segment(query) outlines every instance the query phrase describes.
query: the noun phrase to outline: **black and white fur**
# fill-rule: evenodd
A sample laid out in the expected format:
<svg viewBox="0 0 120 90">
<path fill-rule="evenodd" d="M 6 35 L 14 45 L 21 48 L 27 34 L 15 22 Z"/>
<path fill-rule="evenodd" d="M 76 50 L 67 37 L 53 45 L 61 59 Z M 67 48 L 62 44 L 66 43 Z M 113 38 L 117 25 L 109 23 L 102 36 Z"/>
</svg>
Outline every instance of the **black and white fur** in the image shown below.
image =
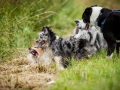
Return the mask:
<svg viewBox="0 0 120 90">
<path fill-rule="evenodd" d="M 117 54 L 119 54 L 119 43 L 116 42 L 119 40 L 120 40 L 120 12 L 112 12 L 112 10 L 110 9 L 97 6 L 90 6 L 92 7 L 87 7 L 83 13 L 82 18 L 84 22 L 85 23 L 97 26 L 98 28 L 102 28 L 102 32 L 105 39 L 108 45 L 107 53 L 107 57 L 112 58 L 115 47 L 116 47 Z M 106 19 L 107 17 L 107 19 L 103 27 L 102 26 L 102 22 Z M 108 16 L 109 14 L 109 18 Z"/>
<path fill-rule="evenodd" d="M 45 49 L 46 48 L 50 48 L 52 50 L 54 57 L 55 63 L 56 61 L 56 67 L 57 65 L 58 69 L 62 69 L 63 70 L 66 66 L 67 68 L 68 61 L 67 63 L 65 59 L 71 60 L 72 56 L 73 57 L 79 60 L 80 59 L 84 58 L 82 57 L 87 57 L 88 53 L 89 53 L 88 44 L 88 43 L 86 39 L 78 39 L 76 38 L 75 40 L 74 36 L 71 36 L 67 38 L 62 38 L 56 39 L 56 35 L 55 34 L 50 28 L 46 26 L 47 27 L 43 27 L 42 32 L 40 32 L 39 37 L 37 41 L 38 45 L 38 47 Z"/>
<path fill-rule="evenodd" d="M 96 47 L 98 50 L 102 48 L 106 49 L 107 47 L 107 43 L 104 38 L 102 32 L 101 34 L 100 30 L 96 30 L 98 29 L 94 26 L 92 26 L 88 29 L 87 30 L 86 23 L 83 22 L 83 20 L 75 20 L 76 26 L 74 30 L 74 35 L 76 35 L 76 34 L 84 32 L 84 31 L 89 32 L 92 34 L 92 39 L 90 43 L 92 45 L 96 46 Z M 88 35 L 89 35 L 89 34 L 88 33 Z"/>
<path fill-rule="evenodd" d="M 78 28 L 77 29 L 79 32 L 76 34 L 74 34 L 74 38 L 77 39 L 86 39 L 87 40 L 89 45 L 88 44 L 89 48 L 88 46 L 89 53 L 90 52 L 88 56 L 90 57 L 91 56 L 95 54 L 96 54 L 96 53 L 99 48 L 99 45 L 97 48 L 94 43 L 92 45 L 91 43 L 93 39 L 93 37 L 92 33 L 86 30 L 82 30 Z"/>
</svg>

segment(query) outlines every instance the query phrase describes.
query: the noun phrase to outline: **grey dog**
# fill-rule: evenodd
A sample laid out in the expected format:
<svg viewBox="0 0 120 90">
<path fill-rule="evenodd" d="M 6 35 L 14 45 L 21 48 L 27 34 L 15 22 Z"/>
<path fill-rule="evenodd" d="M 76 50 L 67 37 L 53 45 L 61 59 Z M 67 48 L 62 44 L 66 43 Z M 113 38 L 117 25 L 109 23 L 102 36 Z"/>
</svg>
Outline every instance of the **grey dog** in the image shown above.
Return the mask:
<svg viewBox="0 0 120 90">
<path fill-rule="evenodd" d="M 89 44 L 89 42 L 85 39 L 78 39 L 74 37 L 76 36 L 72 36 L 65 38 L 61 38 L 61 37 L 58 39 L 56 39 L 56 35 L 50 28 L 46 26 L 47 27 L 43 27 L 42 30 L 42 32 L 40 32 L 38 40 L 36 41 L 37 45 L 37 47 L 44 48 L 42 49 L 50 48 L 52 50 L 54 59 L 56 63 L 56 65 L 58 68 L 59 69 L 63 70 L 64 68 L 68 66 L 69 62 L 71 62 L 72 57 L 73 57 L 78 60 L 83 59 L 81 58 L 87 57 L 87 56 L 89 52 L 89 48 L 88 50 Z M 67 59 L 68 61 L 65 60 Z"/>
</svg>

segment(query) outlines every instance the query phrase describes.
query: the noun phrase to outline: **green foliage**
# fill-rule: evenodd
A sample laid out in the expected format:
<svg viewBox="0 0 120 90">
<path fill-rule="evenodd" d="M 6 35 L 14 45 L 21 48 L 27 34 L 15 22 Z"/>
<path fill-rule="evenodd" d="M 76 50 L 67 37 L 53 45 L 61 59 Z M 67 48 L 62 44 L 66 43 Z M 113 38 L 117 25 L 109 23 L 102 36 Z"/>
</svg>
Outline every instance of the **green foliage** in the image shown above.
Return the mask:
<svg viewBox="0 0 120 90">
<path fill-rule="evenodd" d="M 83 10 L 83 6 L 82 5 L 79 9 L 80 10 L 78 13 L 78 9 L 76 9 L 79 6 L 73 5 L 74 1 L 70 0 L 56 0 L 58 1 L 52 0 L 11 0 L 1 0 L 0 7 L 0 48 L 0 61 L 8 60 L 13 59 L 13 56 L 15 56 L 16 51 L 21 50 L 22 53 L 26 47 L 27 48 L 35 44 L 35 41 L 38 36 L 38 32 L 41 31 L 42 27 L 47 25 L 48 26 L 49 26 L 55 31 L 58 36 L 62 36 L 68 33 L 69 32 L 73 31 L 75 25 L 74 21 L 75 19 L 79 19 L 81 18 L 80 14 L 81 15 Z"/>
<path fill-rule="evenodd" d="M 73 60 L 73 62 L 72 66 L 71 66 L 64 71 L 61 71 L 59 76 L 56 82 L 49 90 L 119 90 L 120 88 L 119 84 L 120 78 L 120 62 L 119 57 L 115 56 L 114 59 L 105 59 L 105 52 L 101 52 L 101 53 L 97 55 L 92 57 L 88 60 L 78 61 Z"/>
<path fill-rule="evenodd" d="M 14 55 L 13 51 L 14 52 L 15 52 L 14 49 L 21 49 L 28 48 L 38 36 L 37 34 L 41 29 L 44 26 L 49 24 L 52 19 L 53 15 L 55 16 L 57 11 L 61 9 L 61 7 L 65 7 L 63 6 L 69 1 L 65 0 L 60 0 L 56 1 L 52 0 L 17 0 L 2 0 L 0 4 L 0 38 L 0 61 L 6 59 L 12 59 L 10 56 Z"/>
<path fill-rule="evenodd" d="M 72 4 L 77 2 L 73 1 L 69 1 L 69 2 L 65 4 L 63 8 L 59 11 L 58 12 L 56 16 L 55 18 L 54 16 L 52 23 L 54 26 L 51 27 L 55 28 L 56 31 L 55 32 L 61 36 L 63 36 L 71 32 L 72 30 L 72 33 L 75 26 L 75 22 L 73 22 L 77 19 L 81 19 L 81 16 L 83 11 L 83 7 L 82 4 L 80 8 L 79 5 L 74 4 Z"/>
<path fill-rule="evenodd" d="M 0 0 L 0 62 L 6 61 L 7 60 L 11 60 L 14 58 L 18 58 L 24 55 L 26 56 L 27 48 L 31 46 L 35 43 L 36 38 L 38 37 L 38 32 L 42 30 L 41 29 L 42 27 L 47 25 L 51 27 L 56 33 L 56 34 L 60 36 L 64 36 L 72 31 L 73 31 L 75 25 L 74 20 L 77 19 L 81 19 L 81 17 L 82 13 L 87 6 L 90 6 L 96 4 L 100 6 L 108 7 L 114 9 L 119 9 L 120 5 L 119 4 L 120 0 L 99 0 L 101 1 L 95 0 L 82 0 L 84 1 L 76 0 Z M 60 72 L 60 74 L 58 78 L 56 83 L 50 88 L 48 89 L 55 90 L 119 90 L 120 88 L 119 84 L 120 78 L 120 62 L 119 57 L 114 56 L 114 59 L 110 60 L 105 59 L 106 52 L 102 52 L 102 53 L 92 57 L 88 60 L 80 61 L 81 62 L 75 61 L 73 58 L 72 66 L 68 67 L 65 71 Z"/>
</svg>

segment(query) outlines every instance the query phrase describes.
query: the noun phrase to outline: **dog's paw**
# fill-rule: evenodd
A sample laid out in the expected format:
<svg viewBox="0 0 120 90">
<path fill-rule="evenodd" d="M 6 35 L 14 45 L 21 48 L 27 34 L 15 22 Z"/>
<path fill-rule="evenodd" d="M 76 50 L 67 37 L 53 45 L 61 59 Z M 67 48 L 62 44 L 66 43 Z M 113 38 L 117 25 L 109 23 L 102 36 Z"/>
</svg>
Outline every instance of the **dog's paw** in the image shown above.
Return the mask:
<svg viewBox="0 0 120 90">
<path fill-rule="evenodd" d="M 112 59 L 113 55 L 113 52 L 110 56 L 106 56 L 106 59 Z"/>
</svg>

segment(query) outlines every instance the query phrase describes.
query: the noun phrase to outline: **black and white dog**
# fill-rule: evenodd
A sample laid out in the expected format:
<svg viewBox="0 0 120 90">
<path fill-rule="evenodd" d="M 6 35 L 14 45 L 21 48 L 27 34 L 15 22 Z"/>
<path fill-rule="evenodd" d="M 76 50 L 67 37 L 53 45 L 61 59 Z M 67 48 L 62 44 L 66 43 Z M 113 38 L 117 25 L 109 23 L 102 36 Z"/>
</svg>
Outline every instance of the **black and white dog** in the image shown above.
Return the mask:
<svg viewBox="0 0 120 90">
<path fill-rule="evenodd" d="M 72 56 L 73 57 L 77 59 L 80 59 L 84 57 L 88 57 L 87 56 L 89 52 L 88 45 L 89 47 L 87 40 L 85 39 L 78 39 L 76 38 L 75 40 L 74 36 L 71 36 L 67 38 L 62 38 L 56 39 L 56 35 L 55 34 L 50 28 L 46 26 L 47 27 L 43 27 L 42 30 L 42 32 L 40 32 L 38 40 L 36 42 L 38 43 L 37 46 L 38 47 L 42 48 L 43 50 L 47 48 L 51 49 L 52 50 L 54 59 L 56 63 L 56 67 L 57 65 L 58 69 L 62 69 L 62 70 L 66 67 L 68 63 L 64 60 L 66 59 L 71 60 Z"/>
<path fill-rule="evenodd" d="M 98 29 L 94 26 L 91 26 L 88 30 L 88 27 L 86 27 L 86 23 L 83 22 L 83 20 L 75 20 L 76 26 L 74 30 L 74 35 L 79 34 L 85 31 L 86 32 L 87 32 L 91 33 L 92 37 L 92 39 L 90 43 L 90 45 L 92 45 L 96 46 L 97 50 L 100 50 L 102 48 L 107 49 L 107 43 L 104 38 L 102 32 L 101 34 L 100 30 L 96 30 Z M 89 35 L 88 33 L 87 35 Z"/>
<path fill-rule="evenodd" d="M 74 38 L 81 39 L 86 39 L 89 43 L 89 48 L 88 48 L 90 53 L 89 54 L 88 56 L 90 57 L 91 56 L 95 54 L 96 54 L 96 53 L 100 48 L 99 43 L 98 45 L 98 41 L 97 43 L 95 39 L 97 39 L 93 37 L 97 37 L 93 35 L 89 30 L 83 29 L 82 29 L 86 24 L 82 22 L 81 24 L 81 20 L 77 20 L 76 23 L 77 24 L 74 30 L 74 35 L 73 33 L 74 37 Z M 82 23 L 82 27 L 81 25 Z"/>
<path fill-rule="evenodd" d="M 100 7 L 95 5 L 96 6 L 87 7 L 83 13 L 82 16 L 82 18 L 85 24 L 86 22 L 88 27 L 89 24 L 94 25 L 98 27 L 100 27 L 104 37 L 107 42 L 108 46 L 107 53 L 107 57 L 111 58 L 113 55 L 113 53 L 116 46 L 117 55 L 118 53 L 119 55 L 119 43 L 116 42 L 119 40 L 120 40 L 120 11 L 116 10 L 112 10 L 107 8 Z"/>
</svg>

